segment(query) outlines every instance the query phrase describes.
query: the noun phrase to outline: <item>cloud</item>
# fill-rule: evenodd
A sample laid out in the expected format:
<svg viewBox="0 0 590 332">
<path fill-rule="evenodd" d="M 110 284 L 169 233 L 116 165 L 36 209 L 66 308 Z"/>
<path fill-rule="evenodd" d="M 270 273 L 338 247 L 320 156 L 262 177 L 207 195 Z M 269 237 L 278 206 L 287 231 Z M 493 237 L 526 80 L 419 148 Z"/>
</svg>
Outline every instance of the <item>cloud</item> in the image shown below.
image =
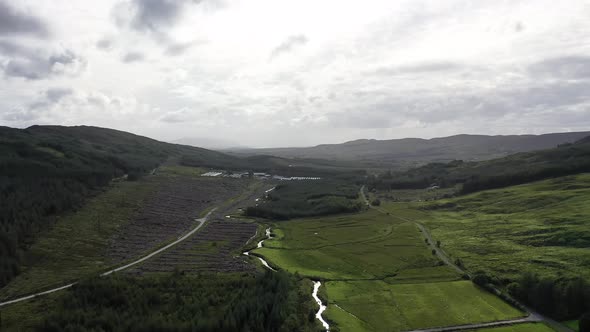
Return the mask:
<svg viewBox="0 0 590 332">
<path fill-rule="evenodd" d="M 119 27 L 127 27 L 137 31 L 143 32 L 162 33 L 167 29 L 175 25 L 180 19 L 186 5 L 191 4 L 197 4 L 201 1 L 191 0 L 133 0 L 130 2 L 120 2 L 114 7 L 112 15 L 115 22 Z"/>
<path fill-rule="evenodd" d="M 590 79 L 590 56 L 584 55 L 571 55 L 569 56 L 555 57 L 538 62 L 530 66 L 529 69 L 531 75 L 565 79 L 579 79 L 586 78 Z"/>
<path fill-rule="evenodd" d="M 41 50 L 24 48 L 12 49 L 14 56 L 9 58 L 6 63 L 0 66 L 5 75 L 11 77 L 19 77 L 31 80 L 39 80 L 54 76 L 66 75 L 75 76 L 79 75 L 86 67 L 86 59 L 76 54 L 72 51 L 68 49 L 63 50 L 59 52 L 47 55 Z"/>
<path fill-rule="evenodd" d="M 51 88 L 47 90 L 46 89 L 45 95 L 47 100 L 53 103 L 55 103 L 59 101 L 63 98 L 67 96 L 72 95 L 74 91 L 70 88 Z"/>
<path fill-rule="evenodd" d="M 14 8 L 10 7 L 6 1 L 0 0 L 0 36 L 25 35 L 31 35 L 39 37 L 49 37 L 49 30 L 47 24 L 39 18 L 31 14 L 19 11 Z"/>
<path fill-rule="evenodd" d="M 188 108 L 181 108 L 181 109 L 174 111 L 170 111 L 166 113 L 162 116 L 160 117 L 160 121 L 168 123 L 179 123 L 191 121 L 193 118 L 193 116 L 191 112 Z"/>
<path fill-rule="evenodd" d="M 371 74 L 389 76 L 393 75 L 408 74 L 421 74 L 419 73 L 429 74 L 437 72 L 444 72 L 448 71 L 459 70 L 466 67 L 466 65 L 461 65 L 457 63 L 448 61 L 434 61 L 432 62 L 425 62 L 413 64 L 394 66 L 381 67 L 374 70 L 370 72 Z"/>
<path fill-rule="evenodd" d="M 190 42 L 188 43 L 174 43 L 168 46 L 165 52 L 165 54 L 173 56 L 181 55 L 197 44 L 194 42 Z"/>
<path fill-rule="evenodd" d="M 114 41 L 111 39 L 107 38 L 103 38 L 98 41 L 97 40 L 96 47 L 99 49 L 108 51 L 109 50 L 113 49 Z"/>
<path fill-rule="evenodd" d="M 143 54 L 139 52 L 129 52 L 123 56 L 122 61 L 126 63 L 139 62 L 143 61 L 145 58 L 144 54 Z"/>
<path fill-rule="evenodd" d="M 289 53 L 298 47 L 305 45 L 308 41 L 308 39 L 305 35 L 302 34 L 298 35 L 294 35 L 290 36 L 272 50 L 271 55 L 271 59 L 275 58 L 285 53 Z"/>
</svg>

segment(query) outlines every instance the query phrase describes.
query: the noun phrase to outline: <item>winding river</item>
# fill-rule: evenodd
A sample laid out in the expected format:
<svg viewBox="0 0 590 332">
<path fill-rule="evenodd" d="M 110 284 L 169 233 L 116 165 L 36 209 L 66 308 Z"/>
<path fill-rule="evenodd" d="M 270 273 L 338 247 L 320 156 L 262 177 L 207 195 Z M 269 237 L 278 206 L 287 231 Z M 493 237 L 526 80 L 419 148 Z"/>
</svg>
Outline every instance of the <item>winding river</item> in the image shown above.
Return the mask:
<svg viewBox="0 0 590 332">
<path fill-rule="evenodd" d="M 317 294 L 319 289 L 321 285 L 321 281 L 313 281 L 314 285 L 312 296 L 320 308 L 316 314 L 316 319 L 319 320 L 326 330 L 326 332 L 329 332 L 329 325 L 322 316 L 322 314 L 327 308 L 327 306 L 323 304 L 321 300 Z M 261 240 L 257 244 L 257 248 L 262 248 L 265 240 L 272 239 L 271 229 L 270 227 L 265 230 L 266 239 Z M 272 271 L 277 271 L 269 265 L 264 259 L 258 256 L 254 256 L 259 259 L 264 266 Z M 250 252 L 248 251 L 242 253 L 247 256 L 250 256 Z"/>
</svg>

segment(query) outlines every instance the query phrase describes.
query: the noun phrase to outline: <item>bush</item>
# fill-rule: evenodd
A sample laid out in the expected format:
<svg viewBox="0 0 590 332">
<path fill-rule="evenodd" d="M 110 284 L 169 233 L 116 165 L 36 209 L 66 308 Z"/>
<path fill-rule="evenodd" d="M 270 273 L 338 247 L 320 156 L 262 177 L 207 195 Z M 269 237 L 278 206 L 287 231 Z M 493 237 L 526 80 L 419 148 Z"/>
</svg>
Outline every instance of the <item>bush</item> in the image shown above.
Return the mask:
<svg viewBox="0 0 590 332">
<path fill-rule="evenodd" d="M 371 203 L 372 206 L 379 206 L 381 205 L 381 201 L 377 198 L 375 198 Z"/>
</svg>

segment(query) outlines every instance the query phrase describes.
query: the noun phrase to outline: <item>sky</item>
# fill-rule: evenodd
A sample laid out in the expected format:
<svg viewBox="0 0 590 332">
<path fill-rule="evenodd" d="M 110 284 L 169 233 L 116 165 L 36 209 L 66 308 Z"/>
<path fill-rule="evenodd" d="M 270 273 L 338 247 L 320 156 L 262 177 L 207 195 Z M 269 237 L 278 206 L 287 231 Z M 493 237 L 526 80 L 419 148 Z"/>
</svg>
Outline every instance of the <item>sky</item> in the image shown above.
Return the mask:
<svg viewBox="0 0 590 332">
<path fill-rule="evenodd" d="M 333 1 L 329 0 L 109 0 L 93 1 L 71 0 L 0 0 L 0 125 L 23 128 L 35 124 L 92 125 L 128 131 L 166 141 L 187 137 L 207 138 L 252 147 L 304 146 L 366 138 L 438 137 L 464 133 L 481 134 L 529 134 L 590 130 L 590 1 L 500 0 L 398 0 Z"/>
</svg>

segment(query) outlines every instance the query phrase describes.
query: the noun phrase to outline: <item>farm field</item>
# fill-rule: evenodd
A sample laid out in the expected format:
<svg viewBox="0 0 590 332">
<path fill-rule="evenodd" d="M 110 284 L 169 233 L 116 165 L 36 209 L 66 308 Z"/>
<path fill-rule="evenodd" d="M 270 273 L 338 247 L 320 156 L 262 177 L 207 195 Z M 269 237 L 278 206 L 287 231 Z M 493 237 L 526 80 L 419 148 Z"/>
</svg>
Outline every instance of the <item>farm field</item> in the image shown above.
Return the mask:
<svg viewBox="0 0 590 332">
<path fill-rule="evenodd" d="M 431 254 L 415 225 L 396 219 L 374 210 L 370 210 L 362 214 L 295 220 L 278 223 L 273 232 L 280 234 L 273 239 L 265 242 L 265 247 L 253 251 L 266 257 L 270 262 L 288 271 L 314 277 L 333 279 L 377 279 L 394 278 L 408 270 L 414 271 L 424 269 L 429 277 L 457 279 L 459 276 L 449 271 L 447 267 L 439 267 L 437 258 Z"/>
<path fill-rule="evenodd" d="M 586 218 L 590 213 L 590 174 L 581 174 L 501 189 L 481 192 L 457 198 L 428 203 L 393 203 L 385 204 L 381 207 L 393 214 L 403 216 L 423 223 L 430 229 L 434 239 L 440 240 L 445 251 L 453 257 L 461 259 L 466 267 L 472 271 L 483 270 L 495 275 L 508 278 L 515 278 L 524 271 L 533 271 L 541 276 L 556 277 L 582 277 L 590 281 L 590 270 L 586 268 L 590 263 L 590 221 Z"/>
<path fill-rule="evenodd" d="M 394 282 L 372 281 L 328 281 L 326 285 L 329 300 L 328 307 L 347 312 L 351 317 L 358 317 L 359 324 L 364 323 L 368 326 L 360 331 L 401 331 L 422 328 L 440 327 L 500 320 L 521 316 L 523 314 L 491 294 L 478 288 L 470 281 L 434 282 L 427 282 L 408 284 L 398 284 Z M 327 318 L 331 317 L 328 312 Z"/>
<path fill-rule="evenodd" d="M 136 258 L 151 249 L 176 238 L 194 225 L 194 219 L 207 208 L 225 201 L 247 190 L 249 182 L 237 180 L 230 183 L 230 179 L 203 179 L 196 177 L 199 173 L 188 177 L 184 174 L 191 171 L 177 166 L 175 172 L 184 171 L 182 175 L 172 174 L 165 168 L 155 175 L 147 176 L 137 181 L 128 181 L 114 182 L 107 190 L 93 198 L 76 213 L 59 218 L 55 225 L 32 246 L 27 255 L 27 264 L 21 274 L 0 291 L 0 297 L 4 299 L 63 284 L 86 276 L 95 275 L 111 266 Z"/>
<path fill-rule="evenodd" d="M 432 254 L 415 224 L 379 211 L 372 209 L 360 214 L 294 220 L 276 223 L 273 229 L 274 239 L 265 241 L 264 247 L 253 251 L 265 258 L 271 265 L 306 277 L 324 279 L 325 295 L 328 306 L 325 317 L 343 331 L 397 331 L 509 319 L 523 316 L 523 313 L 461 278 L 454 270 L 444 265 Z"/>
</svg>

